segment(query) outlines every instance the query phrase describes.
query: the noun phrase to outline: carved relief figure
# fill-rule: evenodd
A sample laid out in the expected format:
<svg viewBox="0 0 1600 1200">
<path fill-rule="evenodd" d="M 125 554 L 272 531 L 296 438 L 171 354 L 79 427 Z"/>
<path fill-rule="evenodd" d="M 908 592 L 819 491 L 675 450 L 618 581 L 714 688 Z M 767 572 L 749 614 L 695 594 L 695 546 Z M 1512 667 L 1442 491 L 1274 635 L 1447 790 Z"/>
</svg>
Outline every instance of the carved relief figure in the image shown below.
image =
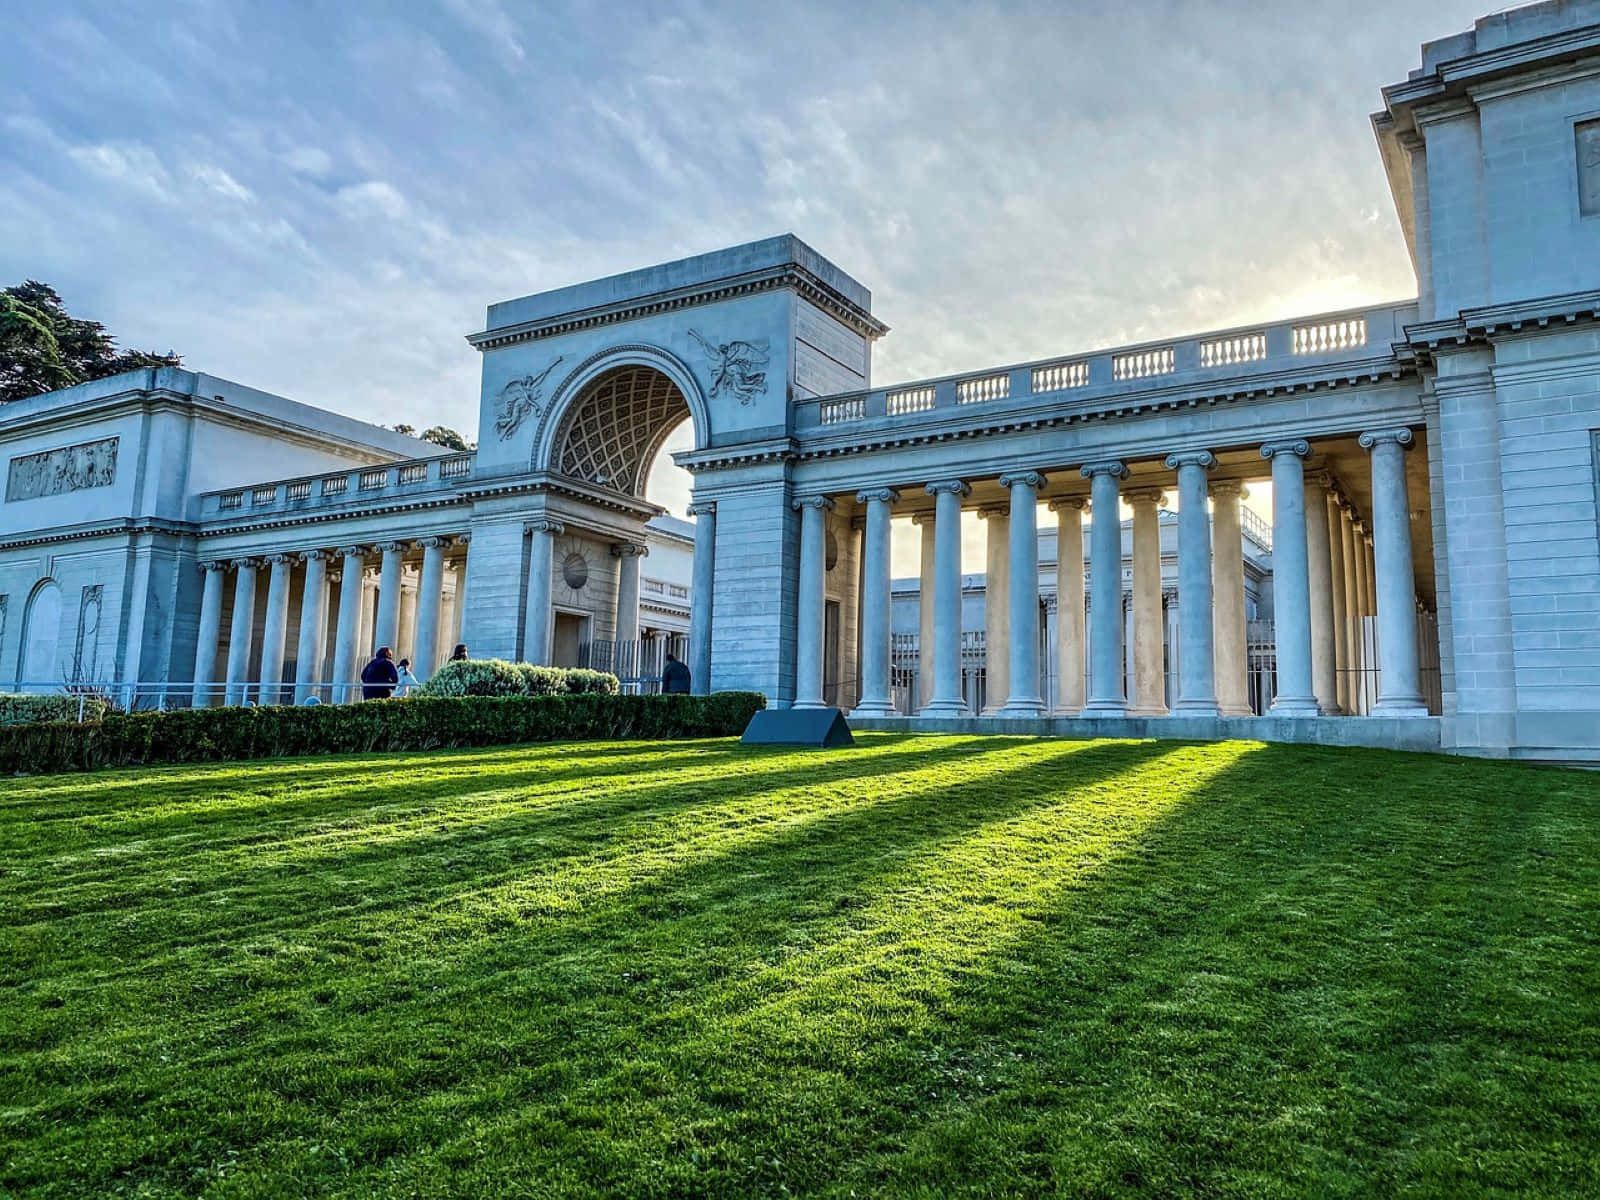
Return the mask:
<svg viewBox="0 0 1600 1200">
<path fill-rule="evenodd" d="M 20 456 L 10 461 L 6 497 L 8 501 L 32 499 L 110 485 L 114 482 L 119 438 L 109 438 L 93 442 Z"/>
<path fill-rule="evenodd" d="M 509 438 L 530 415 L 542 412 L 540 401 L 542 387 L 547 377 L 561 361 L 563 357 L 558 357 L 538 374 L 510 381 L 501 390 L 496 399 L 496 415 L 495 428 L 498 435 L 502 440 Z"/>
<path fill-rule="evenodd" d="M 1585 121 L 1576 127 L 1580 213 L 1584 216 L 1600 216 L 1600 120 Z"/>
<path fill-rule="evenodd" d="M 711 368 L 710 397 L 715 398 L 725 390 L 739 397 L 740 403 L 748 403 L 756 395 L 767 391 L 766 367 L 770 358 L 768 339 L 752 341 L 737 340 L 714 345 L 692 328 L 689 333 L 701 347 Z"/>
<path fill-rule="evenodd" d="M 103 584 L 87 585 L 82 589 L 74 657 L 74 680 L 91 680 L 96 679 L 98 638 L 101 620 Z"/>
</svg>

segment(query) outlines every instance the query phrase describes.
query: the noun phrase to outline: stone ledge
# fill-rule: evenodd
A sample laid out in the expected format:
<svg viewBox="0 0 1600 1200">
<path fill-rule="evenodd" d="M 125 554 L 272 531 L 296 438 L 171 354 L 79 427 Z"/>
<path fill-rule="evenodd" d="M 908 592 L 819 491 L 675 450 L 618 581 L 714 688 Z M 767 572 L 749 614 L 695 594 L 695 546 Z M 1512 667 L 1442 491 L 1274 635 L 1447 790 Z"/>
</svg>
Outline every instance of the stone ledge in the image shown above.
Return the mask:
<svg viewBox="0 0 1600 1200">
<path fill-rule="evenodd" d="M 1078 739 L 1102 738 L 1214 740 L 1246 740 L 1359 747 L 1438 753 L 1442 747 L 1439 717 L 1409 718 L 1340 717 L 1320 718 L 1240 717 L 1079 718 L 1075 717 L 1019 718 L 980 718 L 860 717 L 848 716 L 853 730 L 950 734 L 1045 736 Z"/>
</svg>

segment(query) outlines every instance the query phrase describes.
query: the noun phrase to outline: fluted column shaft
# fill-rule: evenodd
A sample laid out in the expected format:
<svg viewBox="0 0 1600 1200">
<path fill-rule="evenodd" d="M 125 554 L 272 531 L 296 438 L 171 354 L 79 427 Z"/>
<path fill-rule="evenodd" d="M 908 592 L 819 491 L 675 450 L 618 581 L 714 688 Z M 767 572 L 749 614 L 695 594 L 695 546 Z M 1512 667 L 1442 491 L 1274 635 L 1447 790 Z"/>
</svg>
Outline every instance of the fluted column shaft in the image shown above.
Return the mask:
<svg viewBox="0 0 1600 1200">
<path fill-rule="evenodd" d="M 934 513 L 919 513 L 913 517 L 913 523 L 920 530 L 919 587 L 918 695 L 915 706 L 918 710 L 930 703 L 934 694 L 934 665 L 935 616 L 934 611 L 936 532 Z"/>
<path fill-rule="evenodd" d="M 1277 693 L 1270 710 L 1274 716 L 1318 716 L 1312 676 L 1309 579 L 1303 460 L 1309 453 L 1309 446 L 1303 439 L 1265 444 L 1260 453 L 1271 461 L 1273 492 L 1273 584 Z"/>
<path fill-rule="evenodd" d="M 200 564 L 204 577 L 192 683 L 191 707 L 208 707 L 212 701 L 211 686 L 215 680 L 215 668 L 219 645 L 222 601 L 225 565 L 219 562 L 208 562 Z"/>
<path fill-rule="evenodd" d="M 713 622 L 715 588 L 715 560 L 717 507 L 715 502 L 696 502 L 688 510 L 695 518 L 695 533 L 690 604 L 689 659 L 692 693 L 700 695 L 710 694 L 711 684 Z"/>
<path fill-rule="evenodd" d="M 416 629 L 412 671 L 420 682 L 426 682 L 437 667 L 442 656 L 440 647 L 442 628 L 443 582 L 446 549 L 451 545 L 450 538 L 432 537 L 422 540 L 423 558 L 418 585 Z"/>
<path fill-rule="evenodd" d="M 1222 716 L 1253 716 L 1248 689 L 1248 655 L 1243 542 L 1240 508 L 1247 491 L 1239 480 L 1219 480 L 1211 485 L 1214 547 L 1212 556 L 1214 661 L 1218 710 Z"/>
<path fill-rule="evenodd" d="M 1143 716 L 1165 716 L 1168 712 L 1165 697 L 1165 643 L 1162 607 L 1161 551 L 1158 506 L 1166 499 L 1160 489 L 1140 489 L 1123 494 L 1133 511 L 1132 532 L 1132 613 L 1134 668 L 1134 692 L 1129 712 Z"/>
<path fill-rule="evenodd" d="M 1038 589 L 1038 490 L 1047 483 L 1045 475 L 1035 471 L 1021 471 L 1000 476 L 1000 485 L 1009 491 L 1007 608 L 1008 612 L 1008 687 L 1003 715 L 1028 717 L 1042 715 L 1045 710 L 1040 683 L 1040 613 Z"/>
<path fill-rule="evenodd" d="M 1414 437 L 1408 428 L 1363 433 L 1359 443 L 1371 453 L 1375 574 L 1378 625 L 1379 695 L 1373 713 L 1386 716 L 1424 716 L 1428 710 L 1421 692 L 1414 578 L 1404 454 Z"/>
<path fill-rule="evenodd" d="M 1355 521 L 1348 510 L 1343 510 L 1340 521 L 1344 566 L 1344 607 L 1347 643 L 1347 708 L 1354 715 L 1365 711 L 1364 670 L 1365 666 L 1364 635 L 1361 618 L 1360 573 L 1357 550 L 1358 538 Z"/>
<path fill-rule="evenodd" d="M 961 538 L 960 523 L 962 500 L 971 491 L 964 482 L 952 480 L 927 484 L 926 492 L 935 497 L 934 620 L 932 653 L 934 678 L 933 696 L 920 712 L 925 716 L 963 716 L 967 711 L 962 692 L 961 651 Z"/>
<path fill-rule="evenodd" d="M 1219 711 L 1215 675 L 1211 526 L 1208 503 L 1207 473 L 1217 461 L 1209 450 L 1170 455 L 1165 464 L 1177 471 L 1179 499 L 1178 529 L 1179 587 L 1179 696 L 1173 710 L 1180 715 L 1216 716 Z"/>
<path fill-rule="evenodd" d="M 298 705 L 315 693 L 321 669 L 327 613 L 327 556 L 324 551 L 314 550 L 302 555 L 305 564 L 296 655 L 296 674 L 293 700 Z"/>
<path fill-rule="evenodd" d="M 890 715 L 895 712 L 890 675 L 891 609 L 891 521 L 893 505 L 899 500 L 898 492 L 885 488 L 859 492 L 857 502 L 866 506 L 863 545 L 863 592 L 861 612 L 861 651 L 862 693 L 854 711 L 863 715 Z"/>
<path fill-rule="evenodd" d="M 991 715 L 1004 707 L 1009 688 L 1009 558 L 1009 511 L 1004 508 L 981 508 L 978 514 L 985 524 L 986 542 L 984 608 L 985 643 L 985 682 L 983 711 Z"/>
<path fill-rule="evenodd" d="M 1330 563 L 1330 581 L 1334 646 L 1335 698 L 1339 711 L 1347 714 L 1353 711 L 1349 694 L 1349 633 L 1346 602 L 1345 563 L 1341 502 L 1337 494 L 1329 489 L 1324 505 Z"/>
<path fill-rule="evenodd" d="M 1327 476 L 1321 474 L 1306 480 L 1304 501 L 1308 565 L 1308 585 L 1314 695 L 1321 715 L 1334 715 L 1340 711 L 1337 698 L 1336 647 L 1332 590 L 1331 553 L 1327 519 Z"/>
<path fill-rule="evenodd" d="M 1119 506 L 1119 481 L 1127 475 L 1126 467 L 1118 460 L 1083 465 L 1080 473 L 1091 480 L 1090 643 L 1089 693 L 1084 716 L 1123 716 L 1126 712 L 1124 687 L 1121 579 L 1121 532 Z"/>
<path fill-rule="evenodd" d="M 1056 712 L 1075 716 L 1085 704 L 1085 628 L 1082 512 L 1087 503 L 1085 497 L 1075 496 L 1052 501 L 1050 507 L 1057 515 L 1057 559 L 1056 574 L 1057 596 L 1057 665 Z"/>
<path fill-rule="evenodd" d="M 341 577 L 332 676 L 332 700 L 337 703 L 352 699 L 351 686 L 359 667 L 358 660 L 364 651 L 361 645 L 362 611 L 364 592 L 365 550 L 361 547 L 341 547 Z"/>
<path fill-rule="evenodd" d="M 555 538 L 565 532 L 564 525 L 554 520 L 539 519 L 529 523 L 530 547 L 527 604 L 524 621 L 524 660 L 535 665 L 550 665 L 551 652 L 553 543 Z"/>
<path fill-rule="evenodd" d="M 797 617 L 796 669 L 794 708 L 816 708 L 825 706 L 824 685 L 825 586 L 826 568 L 826 515 L 835 506 L 831 499 L 819 495 L 795 500 L 794 505 L 801 517 Z"/>
<path fill-rule="evenodd" d="M 615 637 L 618 642 L 637 642 L 639 634 L 640 562 L 648 552 L 646 546 L 634 543 L 624 543 L 611 546 L 611 554 L 618 559 L 618 586 L 615 619 Z"/>
<path fill-rule="evenodd" d="M 406 547 L 404 543 L 388 542 L 377 547 L 382 553 L 380 572 L 378 604 L 373 633 L 373 646 L 368 649 L 370 653 L 385 645 L 394 650 L 398 641 L 400 612 L 403 559 Z"/>
<path fill-rule="evenodd" d="M 243 704 L 247 698 L 249 665 L 253 639 L 257 565 L 253 560 L 236 560 L 233 610 L 230 630 L 226 671 L 226 704 Z"/>
<path fill-rule="evenodd" d="M 290 555 L 280 554 L 267 557 L 270 569 L 263 630 L 257 699 L 260 704 L 282 704 L 282 689 L 286 650 L 290 583 L 294 558 Z"/>
</svg>

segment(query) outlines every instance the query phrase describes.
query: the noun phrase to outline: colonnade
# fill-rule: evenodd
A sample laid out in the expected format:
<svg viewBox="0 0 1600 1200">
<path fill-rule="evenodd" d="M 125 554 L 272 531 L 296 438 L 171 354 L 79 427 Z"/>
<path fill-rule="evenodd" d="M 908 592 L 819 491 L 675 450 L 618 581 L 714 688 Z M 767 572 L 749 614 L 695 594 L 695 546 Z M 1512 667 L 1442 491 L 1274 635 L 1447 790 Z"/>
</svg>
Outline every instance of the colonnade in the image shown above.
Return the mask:
<svg viewBox="0 0 1600 1200">
<path fill-rule="evenodd" d="M 532 663 L 550 665 L 553 651 L 555 607 L 553 601 L 554 573 L 558 566 L 554 560 L 554 540 L 566 534 L 566 525 L 558 520 L 543 518 L 528 522 L 526 528 L 530 538 L 527 597 L 524 618 L 523 659 Z M 648 548 L 643 542 L 621 541 L 609 544 L 609 554 L 617 562 L 617 584 L 613 626 L 614 640 L 620 644 L 640 642 L 641 560 L 648 555 Z M 700 550 L 697 544 L 696 559 L 698 564 Z M 710 595 L 709 585 L 703 595 Z"/>
<path fill-rule="evenodd" d="M 358 698 L 358 673 L 378 647 L 390 646 L 399 657 L 410 657 L 416 678 L 424 682 L 448 654 L 459 631 L 465 596 L 465 556 L 470 534 L 314 549 L 199 563 L 204 574 L 191 703 L 199 707 L 211 702 L 215 692 L 226 574 L 233 572 L 233 603 L 223 671 L 224 703 L 281 702 L 291 689 L 295 704 L 320 695 L 323 683 L 331 683 L 332 701 Z M 301 594 L 293 680 L 285 677 L 293 573 L 301 566 Z M 263 571 L 267 576 L 259 659 L 255 658 L 256 595 Z M 328 651 L 330 590 L 338 584 L 330 679 L 321 678 Z M 420 549 L 420 562 L 410 571 L 407 562 Z"/>
<path fill-rule="evenodd" d="M 997 480 L 1008 496 L 1004 509 L 986 509 L 989 714 L 1010 717 L 1043 715 L 1037 547 L 1038 505 L 1047 499 L 1058 520 L 1058 713 L 1090 717 L 1167 716 L 1158 511 L 1166 496 L 1159 486 L 1122 487 L 1131 474 L 1124 460 L 1109 458 L 1077 465 L 1090 491 L 1052 496 L 1044 470 L 1011 470 Z M 1326 472 L 1305 470 L 1312 449 L 1306 439 L 1277 439 L 1258 448 L 1272 475 L 1273 595 L 1276 684 L 1270 715 L 1304 717 L 1357 712 L 1353 665 L 1360 659 L 1363 615 L 1377 614 L 1378 694 L 1371 715 L 1426 716 L 1420 678 L 1405 449 L 1414 439 L 1409 428 L 1363 432 L 1358 443 L 1368 452 L 1373 491 L 1369 528 Z M 1209 450 L 1186 449 L 1163 458 L 1178 493 L 1179 687 L 1171 715 L 1211 717 L 1250 714 L 1241 508 L 1245 479 L 1213 476 L 1218 458 Z M 961 677 L 961 512 L 971 483 L 953 477 L 924 484 L 935 511 L 916 515 L 921 534 L 922 717 L 966 716 Z M 855 495 L 865 508 L 860 638 L 861 694 L 857 715 L 894 714 L 890 675 L 890 526 L 901 491 L 881 486 Z M 835 502 L 825 495 L 801 495 L 793 501 L 801 516 L 795 706 L 821 707 L 825 520 Z M 1132 672 L 1125 667 L 1120 504 L 1133 508 Z M 1083 509 L 1090 510 L 1088 578 L 1083 578 Z M 1081 600 L 1088 584 L 1087 624 Z"/>
</svg>

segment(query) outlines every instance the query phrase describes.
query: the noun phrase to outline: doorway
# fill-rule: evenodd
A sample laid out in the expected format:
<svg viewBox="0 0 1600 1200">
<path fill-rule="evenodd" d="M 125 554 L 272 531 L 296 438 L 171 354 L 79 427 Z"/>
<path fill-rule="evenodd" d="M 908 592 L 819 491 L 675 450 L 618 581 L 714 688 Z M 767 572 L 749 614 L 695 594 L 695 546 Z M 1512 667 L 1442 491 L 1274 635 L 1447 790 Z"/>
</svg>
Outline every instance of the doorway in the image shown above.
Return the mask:
<svg viewBox="0 0 1600 1200">
<path fill-rule="evenodd" d="M 557 611 L 554 615 L 554 634 L 552 643 L 551 666 L 573 668 L 580 666 L 580 649 L 587 639 L 588 616 Z"/>
</svg>

